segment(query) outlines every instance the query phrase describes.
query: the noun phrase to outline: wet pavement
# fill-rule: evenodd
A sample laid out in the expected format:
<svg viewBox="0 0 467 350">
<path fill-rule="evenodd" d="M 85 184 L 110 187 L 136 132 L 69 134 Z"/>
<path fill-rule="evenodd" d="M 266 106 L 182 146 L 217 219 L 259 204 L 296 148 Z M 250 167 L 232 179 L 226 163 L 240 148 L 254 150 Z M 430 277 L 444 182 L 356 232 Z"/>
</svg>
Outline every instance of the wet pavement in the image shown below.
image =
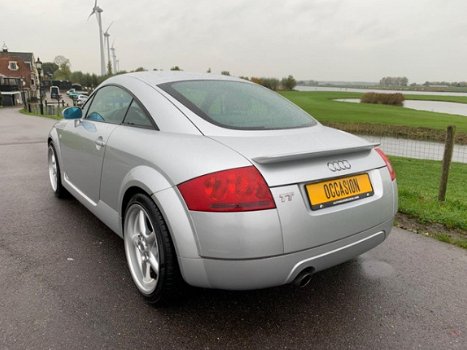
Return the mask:
<svg viewBox="0 0 467 350">
<path fill-rule="evenodd" d="M 290 286 L 247 292 L 235 292 L 195 289 L 189 290 L 178 304 L 158 309 L 146 304 L 139 296 L 126 267 L 123 242 L 74 199 L 57 200 L 49 188 L 46 161 L 46 136 L 54 120 L 19 115 L 15 109 L 0 109 L 0 349 L 249 349 L 419 349 L 467 349 L 467 251 L 421 236 L 396 229 L 383 244 L 354 260 L 315 275 L 307 288 L 300 289 Z"/>
</svg>

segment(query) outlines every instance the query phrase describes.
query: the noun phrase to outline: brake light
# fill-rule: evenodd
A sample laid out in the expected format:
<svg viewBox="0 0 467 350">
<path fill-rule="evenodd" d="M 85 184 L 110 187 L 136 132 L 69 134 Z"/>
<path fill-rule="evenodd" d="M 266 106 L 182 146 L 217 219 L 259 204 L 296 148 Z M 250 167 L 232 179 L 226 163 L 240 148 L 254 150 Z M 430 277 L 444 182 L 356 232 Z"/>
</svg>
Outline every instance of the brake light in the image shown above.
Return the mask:
<svg viewBox="0 0 467 350">
<path fill-rule="evenodd" d="M 379 154 L 386 164 L 387 167 L 390 174 L 390 177 L 393 182 L 396 178 L 396 174 L 394 169 L 388 158 L 384 152 L 379 148 L 375 148 L 375 151 Z"/>
<path fill-rule="evenodd" d="M 231 212 L 254 211 L 276 208 L 271 192 L 262 176 L 254 166 L 237 168 L 211 173 L 188 181 L 178 185 L 180 191 L 189 209 L 195 211 L 220 212 Z"/>
</svg>

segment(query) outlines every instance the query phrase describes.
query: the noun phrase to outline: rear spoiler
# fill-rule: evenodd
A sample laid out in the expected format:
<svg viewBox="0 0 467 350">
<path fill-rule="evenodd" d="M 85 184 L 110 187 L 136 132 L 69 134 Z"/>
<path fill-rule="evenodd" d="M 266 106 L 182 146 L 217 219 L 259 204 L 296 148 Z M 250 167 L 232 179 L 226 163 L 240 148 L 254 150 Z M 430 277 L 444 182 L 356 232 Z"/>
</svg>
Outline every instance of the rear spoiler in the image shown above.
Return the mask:
<svg viewBox="0 0 467 350">
<path fill-rule="evenodd" d="M 313 159 L 338 155 L 361 152 L 369 151 L 375 147 L 381 145 L 378 143 L 372 143 L 364 145 L 354 147 L 334 149 L 311 152 L 288 154 L 283 154 L 257 157 L 251 159 L 255 162 L 261 164 L 268 164 L 284 162 L 300 160 L 307 159 Z"/>
</svg>

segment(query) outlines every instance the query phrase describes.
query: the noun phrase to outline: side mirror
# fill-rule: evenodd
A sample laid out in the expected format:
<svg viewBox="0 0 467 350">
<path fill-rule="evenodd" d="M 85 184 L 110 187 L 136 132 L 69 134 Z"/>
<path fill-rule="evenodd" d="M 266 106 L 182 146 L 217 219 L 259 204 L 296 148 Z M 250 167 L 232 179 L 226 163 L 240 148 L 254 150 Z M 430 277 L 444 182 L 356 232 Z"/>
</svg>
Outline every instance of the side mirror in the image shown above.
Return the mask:
<svg viewBox="0 0 467 350">
<path fill-rule="evenodd" d="M 68 107 L 63 110 L 62 114 L 65 120 L 66 119 L 78 119 L 82 118 L 82 112 L 81 108 L 77 107 Z"/>
</svg>

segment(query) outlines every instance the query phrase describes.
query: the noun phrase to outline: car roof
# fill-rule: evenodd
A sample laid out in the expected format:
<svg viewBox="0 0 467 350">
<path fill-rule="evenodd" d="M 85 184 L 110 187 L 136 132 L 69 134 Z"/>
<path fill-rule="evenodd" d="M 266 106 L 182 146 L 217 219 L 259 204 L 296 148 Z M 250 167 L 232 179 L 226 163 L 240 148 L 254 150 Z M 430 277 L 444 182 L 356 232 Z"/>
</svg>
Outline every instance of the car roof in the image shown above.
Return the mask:
<svg viewBox="0 0 467 350">
<path fill-rule="evenodd" d="M 146 71 L 144 72 L 138 72 L 128 73 L 121 75 L 114 76 L 112 79 L 117 77 L 122 78 L 135 78 L 148 84 L 153 86 L 161 84 L 179 81 L 194 80 L 220 80 L 239 81 L 246 82 L 246 80 L 234 77 L 209 73 L 195 73 L 179 71 L 170 71 L 166 72 L 162 71 Z"/>
</svg>

